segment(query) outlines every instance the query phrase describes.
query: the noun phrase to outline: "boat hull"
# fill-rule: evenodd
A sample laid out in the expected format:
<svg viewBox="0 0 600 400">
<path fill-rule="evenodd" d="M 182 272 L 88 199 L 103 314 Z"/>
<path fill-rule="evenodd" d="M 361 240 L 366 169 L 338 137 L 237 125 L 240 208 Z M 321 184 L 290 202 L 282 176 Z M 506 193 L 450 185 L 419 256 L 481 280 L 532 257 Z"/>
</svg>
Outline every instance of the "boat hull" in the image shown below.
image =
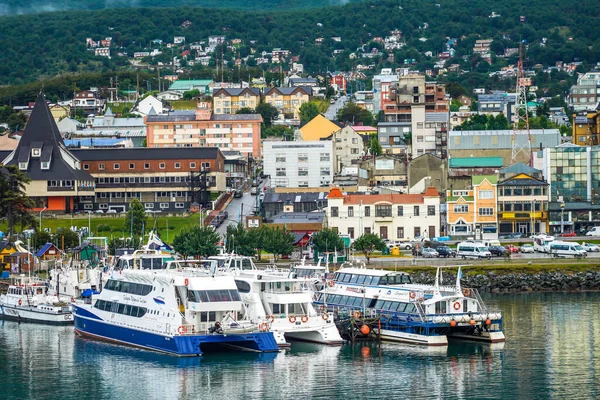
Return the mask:
<svg viewBox="0 0 600 400">
<path fill-rule="evenodd" d="M 226 335 L 220 334 L 192 335 L 163 335 L 107 322 L 88 311 L 74 305 L 75 319 L 75 330 L 77 334 L 95 339 L 137 347 L 178 356 L 202 356 L 204 347 L 225 346 L 239 348 L 247 351 L 266 352 L 273 352 L 278 351 L 278 346 L 271 332 L 258 332 Z"/>
<path fill-rule="evenodd" d="M 429 335 L 422 335 L 418 334 L 399 331 L 390 330 L 386 329 L 381 329 L 381 339 L 391 341 L 415 344 L 430 346 L 448 346 L 448 338 L 444 335 L 437 335 L 433 336 Z"/>
<path fill-rule="evenodd" d="M 35 309 L 22 307 L 15 307 L 0 305 L 0 318 L 2 319 L 20 322 L 25 322 L 46 324 L 55 325 L 72 325 L 74 322 L 73 315 L 69 313 L 65 313 L 55 314 L 37 311 Z"/>
</svg>

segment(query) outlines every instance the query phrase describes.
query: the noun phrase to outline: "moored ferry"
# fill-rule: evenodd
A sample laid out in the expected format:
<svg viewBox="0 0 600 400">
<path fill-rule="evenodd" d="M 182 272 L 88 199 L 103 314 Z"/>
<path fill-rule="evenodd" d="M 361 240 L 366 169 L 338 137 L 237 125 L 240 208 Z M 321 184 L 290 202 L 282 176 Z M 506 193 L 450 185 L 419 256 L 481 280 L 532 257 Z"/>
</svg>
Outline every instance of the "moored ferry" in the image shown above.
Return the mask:
<svg viewBox="0 0 600 400">
<path fill-rule="evenodd" d="M 462 288 L 460 284 L 461 271 L 459 267 L 455 286 L 442 286 L 442 268 L 437 268 L 435 285 L 413 284 L 409 275 L 405 273 L 361 268 L 340 268 L 324 289 L 317 293 L 315 304 L 340 315 L 352 316 L 357 319 L 364 317 L 379 318 L 378 327 L 382 339 L 435 346 L 444 346 L 448 344 L 448 337 L 481 341 L 493 343 L 506 340 L 502 331 L 502 313 L 488 310 L 476 289 Z"/>
<path fill-rule="evenodd" d="M 47 295 L 47 287 L 44 281 L 22 275 L 14 280 L 8 288 L 7 293 L 0 296 L 0 318 L 22 322 L 32 322 L 48 324 L 63 325 L 73 324 L 73 317 L 68 303 L 60 301 L 58 297 Z"/>
<path fill-rule="evenodd" d="M 278 347 L 271 332 L 262 331 L 255 325 L 244 319 L 244 307 L 232 276 L 214 276 L 203 271 L 181 270 L 123 270 L 112 274 L 100 294 L 93 297 L 92 304 L 74 303 L 75 331 L 80 335 L 180 356 L 200 356 L 207 350 L 224 346 L 259 352 L 277 351 Z"/>
</svg>

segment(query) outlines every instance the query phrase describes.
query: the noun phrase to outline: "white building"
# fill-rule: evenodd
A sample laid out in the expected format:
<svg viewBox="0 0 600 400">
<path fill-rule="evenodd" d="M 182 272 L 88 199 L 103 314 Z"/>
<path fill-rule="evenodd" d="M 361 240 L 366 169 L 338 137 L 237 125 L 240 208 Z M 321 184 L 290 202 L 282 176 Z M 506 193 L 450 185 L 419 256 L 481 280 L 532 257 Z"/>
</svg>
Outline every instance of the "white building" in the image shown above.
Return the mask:
<svg viewBox="0 0 600 400">
<path fill-rule="evenodd" d="M 164 114 L 163 104 L 161 100 L 159 100 L 150 94 L 138 103 L 135 109 L 135 113 L 144 116 L 148 116 L 152 110 L 159 115 Z"/>
<path fill-rule="evenodd" d="M 411 110 L 412 118 L 412 153 L 413 159 L 427 153 L 431 153 L 435 154 L 439 157 L 446 157 L 447 147 L 447 130 L 449 122 L 449 112 L 426 112 L 424 106 L 417 106 L 413 105 Z"/>
<path fill-rule="evenodd" d="M 431 187 L 421 194 L 344 194 L 336 187 L 329 192 L 326 212 L 329 228 L 337 228 L 339 233 L 348 235 L 352 238 L 357 238 L 366 233 L 378 234 L 382 239 L 399 240 L 405 240 L 417 237 L 436 237 L 440 231 L 440 196 L 435 188 Z"/>
<path fill-rule="evenodd" d="M 333 178 L 333 165 L 332 142 L 325 140 L 321 141 L 263 141 L 264 173 L 270 176 L 272 187 L 314 187 L 329 186 Z"/>
<path fill-rule="evenodd" d="M 352 166 L 357 167 L 359 161 L 365 153 L 364 148 L 363 140 L 361 136 L 353 130 L 349 125 L 332 134 L 334 162 L 334 168 L 335 174 L 339 174 L 344 168 Z"/>
</svg>

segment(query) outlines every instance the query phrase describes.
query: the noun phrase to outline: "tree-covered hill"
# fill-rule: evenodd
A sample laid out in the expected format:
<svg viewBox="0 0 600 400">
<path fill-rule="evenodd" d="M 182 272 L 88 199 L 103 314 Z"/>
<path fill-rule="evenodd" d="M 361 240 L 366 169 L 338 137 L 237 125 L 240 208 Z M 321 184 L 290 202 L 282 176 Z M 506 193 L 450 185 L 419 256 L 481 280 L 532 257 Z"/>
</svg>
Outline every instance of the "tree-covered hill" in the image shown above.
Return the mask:
<svg viewBox="0 0 600 400">
<path fill-rule="evenodd" d="M 97 10 L 117 8 L 164 7 L 173 7 L 190 6 L 214 8 L 227 8 L 239 10 L 281 10 L 304 9 L 341 5 L 360 0 L 253 0 L 249 1 L 235 0 L 84 0 L 0 0 L 0 16 L 10 15 L 40 13 L 44 12 Z"/>
<path fill-rule="evenodd" d="M 240 38 L 243 42 L 238 51 L 241 57 L 277 47 L 289 50 L 299 58 L 309 73 L 351 69 L 359 63 L 379 62 L 381 66 L 398 67 L 406 57 L 424 61 L 423 53 L 429 50 L 435 54 L 444 51 L 448 38 L 457 38 L 455 57 L 449 62 L 463 62 L 465 68 L 480 69 L 484 73 L 488 67 L 473 55 L 473 45 L 478 38 L 494 39 L 491 49 L 495 54 L 502 54 L 505 48 L 515 48 L 523 41 L 527 46 L 527 64 L 554 65 L 556 61 L 583 61 L 590 64 L 600 61 L 600 42 L 597 35 L 600 17 L 594 11 L 598 0 L 581 0 L 577 2 L 565 2 L 561 0 L 498 0 L 492 3 L 486 0 L 426 0 L 414 1 L 382 0 L 377 2 L 364 2 L 304 11 L 237 11 L 191 7 L 169 8 L 139 8 L 47 13 L 0 18 L 0 84 L 17 84 L 65 73 L 102 72 L 129 67 L 128 59 L 118 56 L 116 52 L 126 52 L 131 56 L 134 51 L 153 48 L 152 40 L 160 39 L 167 43 L 172 42 L 174 36 L 185 36 L 188 43 L 207 39 L 209 35 L 224 34 L 229 38 Z M 382 45 L 370 41 L 375 37 L 388 35 L 392 29 L 402 30 L 406 46 L 394 52 L 395 62 L 373 61 L 358 58 L 351 61 L 349 55 L 363 45 L 368 49 Z M 102 39 L 109 36 L 113 38 L 113 59 L 95 56 L 86 47 L 86 38 Z M 322 46 L 315 43 L 315 38 L 324 38 Z M 340 55 L 332 56 L 335 49 L 344 50 Z M 434 64 L 426 59 L 422 65 L 427 67 Z M 182 21 L 191 21 L 191 26 L 183 27 Z M 499 18 L 489 18 L 492 13 L 500 14 Z M 341 36 L 340 43 L 330 39 Z M 520 16 L 525 16 L 527 22 L 520 22 Z"/>
</svg>

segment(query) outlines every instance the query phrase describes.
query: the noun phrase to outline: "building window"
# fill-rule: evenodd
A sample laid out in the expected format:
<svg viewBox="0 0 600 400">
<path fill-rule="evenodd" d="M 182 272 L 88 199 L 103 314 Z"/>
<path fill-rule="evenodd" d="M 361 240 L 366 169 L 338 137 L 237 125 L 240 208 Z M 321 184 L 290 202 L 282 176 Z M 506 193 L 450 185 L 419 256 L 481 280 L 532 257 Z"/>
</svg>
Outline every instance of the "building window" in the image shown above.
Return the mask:
<svg viewBox="0 0 600 400">
<path fill-rule="evenodd" d="M 165 169 L 165 163 L 160 163 L 159 166 L 160 169 Z"/>
<path fill-rule="evenodd" d="M 276 176 L 281 177 L 285 177 L 286 175 L 286 168 L 276 168 Z"/>
<path fill-rule="evenodd" d="M 190 169 L 195 169 L 196 167 L 196 163 L 194 162 L 190 162 L 189 167 L 190 165 Z"/>
<path fill-rule="evenodd" d="M 175 169 L 179 169 L 181 168 L 181 164 L 178 162 L 177 161 L 174 165 Z"/>
<path fill-rule="evenodd" d="M 275 160 L 276 162 L 277 163 L 285 163 L 286 161 L 286 157 L 284 156 L 278 156 L 278 158 L 277 156 Z"/>
<path fill-rule="evenodd" d="M 365 227 L 364 229 L 364 233 L 366 234 L 370 234 L 371 232 L 371 228 L 369 227 Z"/>
<path fill-rule="evenodd" d="M 160 203 L 160 208 L 163 209 L 168 209 L 169 207 L 169 203 Z"/>
<path fill-rule="evenodd" d="M 148 163 L 144 163 L 144 169 L 150 169 L 150 164 Z"/>
<path fill-rule="evenodd" d="M 414 216 L 419 216 L 420 214 L 420 207 L 418 206 L 414 206 Z"/>
<path fill-rule="evenodd" d="M 334 217 L 338 217 L 339 215 L 339 211 L 338 207 L 331 207 L 331 216 Z"/>
<path fill-rule="evenodd" d="M 306 167 L 302 167 L 298 168 L 298 176 L 308 176 L 308 168 Z"/>
<path fill-rule="evenodd" d="M 113 168 L 114 170 L 118 170 L 120 168 L 120 164 L 118 163 L 114 163 Z"/>
<path fill-rule="evenodd" d="M 414 230 L 414 237 L 416 238 L 421 236 L 421 232 L 420 227 L 415 227 Z"/>
<path fill-rule="evenodd" d="M 390 205 L 376 205 L 375 208 L 375 216 L 378 217 L 391 217 L 392 215 L 392 206 Z"/>
<path fill-rule="evenodd" d="M 455 204 L 453 208 L 455 214 L 456 213 L 468 213 L 469 211 L 469 206 L 465 204 Z"/>
<path fill-rule="evenodd" d="M 101 163 L 98 165 L 98 169 L 100 170 L 104 170 L 105 168 L 105 164 Z"/>
<path fill-rule="evenodd" d="M 480 190 L 478 191 L 479 199 L 493 199 L 493 191 L 491 190 Z"/>
<path fill-rule="evenodd" d="M 89 164 L 83 164 L 83 169 L 85 170 L 89 170 Z"/>
<path fill-rule="evenodd" d="M 426 215 L 431 216 L 435 216 L 436 214 L 436 207 L 432 205 L 429 205 L 427 209 L 428 214 Z"/>
<path fill-rule="evenodd" d="M 479 208 L 479 215 L 482 216 L 493 216 L 493 208 Z"/>
<path fill-rule="evenodd" d="M 323 176 L 329 176 L 330 174 L 330 168 L 328 167 L 321 167 L 320 171 L 320 175 Z"/>
<path fill-rule="evenodd" d="M 397 239 L 403 239 L 404 237 L 404 227 L 397 227 Z"/>
<path fill-rule="evenodd" d="M 370 206 L 365 206 L 364 211 L 364 216 L 366 217 L 370 217 L 371 213 Z"/>
<path fill-rule="evenodd" d="M 133 163 L 129 163 L 129 169 L 135 169 L 135 164 Z"/>
<path fill-rule="evenodd" d="M 403 206 L 398 206 L 397 209 L 397 216 L 403 216 Z"/>
<path fill-rule="evenodd" d="M 348 217 L 354 217 L 354 213 L 353 206 L 349 206 L 348 209 Z"/>
<path fill-rule="evenodd" d="M 348 230 L 348 234 L 352 240 L 353 238 L 354 240 L 354 227 L 349 227 Z"/>
<path fill-rule="evenodd" d="M 308 162 L 308 154 L 299 154 L 298 157 L 298 162 Z"/>
<path fill-rule="evenodd" d="M 329 162 L 330 160 L 330 155 L 327 153 L 320 153 L 320 161 L 323 162 Z"/>
<path fill-rule="evenodd" d="M 305 188 L 309 187 L 309 185 L 308 181 L 299 181 L 298 183 L 298 187 Z"/>
<path fill-rule="evenodd" d="M 175 203 L 175 208 L 181 209 L 184 208 L 184 203 L 180 203 L 182 202 L 178 203 Z"/>
</svg>

